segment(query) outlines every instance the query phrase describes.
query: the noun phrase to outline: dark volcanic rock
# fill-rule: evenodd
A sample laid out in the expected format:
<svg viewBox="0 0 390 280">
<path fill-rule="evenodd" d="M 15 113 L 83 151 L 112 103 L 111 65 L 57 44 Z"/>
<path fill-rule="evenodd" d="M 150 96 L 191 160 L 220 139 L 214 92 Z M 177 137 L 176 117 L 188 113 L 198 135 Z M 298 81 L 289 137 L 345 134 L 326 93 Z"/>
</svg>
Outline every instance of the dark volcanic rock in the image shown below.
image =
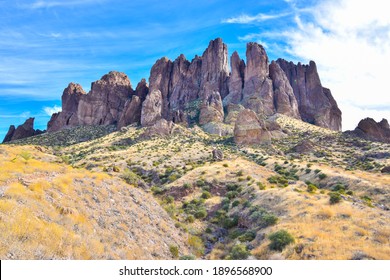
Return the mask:
<svg viewBox="0 0 390 280">
<path fill-rule="evenodd" d="M 19 125 L 16 129 L 12 124 L 6 136 L 3 141 L 3 143 L 4 143 L 16 140 L 22 139 L 33 136 L 38 135 L 45 132 L 45 131 L 38 130 L 34 130 L 33 125 L 34 127 L 34 118 L 29 118 L 21 125 Z"/>
<path fill-rule="evenodd" d="M 235 123 L 238 115 L 244 108 L 251 110 L 261 119 L 280 113 L 320 126 L 341 131 L 341 113 L 329 89 L 322 87 L 314 61 L 308 65 L 296 64 L 280 59 L 270 64 L 265 48 L 256 43 L 248 43 L 246 51 L 246 64 L 235 51 L 231 57 L 231 73 L 229 73 L 227 47 L 220 38 L 211 41 L 203 54 L 189 61 L 182 55 L 173 61 L 165 57 L 156 61 L 150 70 L 149 86 L 143 78 L 134 91 L 126 74 L 114 71 L 110 72 L 92 84 L 90 93 L 86 93 L 79 84 L 70 83 L 64 91 L 62 97 L 62 112 L 53 114 L 48 124 L 48 132 L 54 132 L 63 128 L 81 125 L 114 125 L 119 129 L 130 124 L 139 123 L 143 126 L 153 126 L 158 120 L 163 119 L 186 126 L 197 123 L 214 131 L 220 130 L 222 122 L 229 124 Z M 282 136 L 280 129 L 270 130 L 263 126 L 262 128 L 273 132 L 272 136 Z M 5 140 L 15 133 L 11 127 Z M 380 126 L 386 129 L 388 122 L 381 122 Z"/>
<path fill-rule="evenodd" d="M 125 126 L 136 123 L 140 123 L 141 119 L 142 102 L 141 101 L 140 97 L 136 95 L 133 95 L 131 99 L 132 100 L 127 100 L 124 106 L 124 108 L 120 116 L 117 127 L 119 129 Z"/>
<path fill-rule="evenodd" d="M 78 107 L 78 117 L 80 125 L 106 125 L 117 124 L 119 117 L 123 110 L 126 101 L 130 98 L 133 93 L 130 81 L 126 74 L 118 72 L 111 71 L 100 79 L 92 84 L 91 91 L 87 94 L 81 96 Z"/>
<path fill-rule="evenodd" d="M 263 47 L 256 43 L 248 43 L 246 53 L 247 64 L 245 71 L 242 105 L 246 108 L 253 110 L 256 114 L 269 116 L 274 114 L 275 112 L 272 81 L 269 77 L 268 57 Z"/>
<path fill-rule="evenodd" d="M 366 139 L 374 141 L 384 142 L 386 143 L 390 143 L 390 130 L 388 122 L 386 119 L 382 119 L 382 121 L 377 123 L 374 119 L 370 118 L 367 118 L 360 121 L 357 127 L 353 132 L 356 136 Z"/>
<path fill-rule="evenodd" d="M 300 119 L 300 115 L 298 107 L 298 104 L 289 81 L 284 72 L 276 62 L 272 61 L 270 65 L 270 76 L 273 82 L 274 96 L 274 101 L 276 112 L 282 114 L 299 119 Z"/>
<path fill-rule="evenodd" d="M 79 125 L 80 123 L 78 116 L 78 110 L 79 102 L 82 96 L 86 94 L 82 87 L 78 84 L 70 83 L 67 88 L 64 89 L 62 96 L 62 111 L 57 113 L 53 114 L 48 124 L 48 132 L 54 132 L 60 130 L 65 127 L 69 126 L 70 127 Z"/>
<path fill-rule="evenodd" d="M 301 117 L 303 121 L 319 126 L 338 131 L 341 131 L 341 112 L 338 107 L 336 102 L 332 96 L 330 90 L 322 87 L 320 79 L 317 70 L 316 64 L 312 61 L 310 61 L 309 65 L 303 65 L 299 62 L 297 66 L 292 62 L 288 62 L 282 59 L 278 59 L 277 62 L 286 74 L 298 103 L 299 111 Z"/>
<path fill-rule="evenodd" d="M 388 166 L 384 167 L 381 171 L 381 173 L 385 173 L 390 174 L 390 166 Z"/>
<path fill-rule="evenodd" d="M 240 103 L 242 99 L 242 92 L 244 87 L 245 67 L 245 61 L 241 60 L 237 52 L 234 52 L 231 57 L 231 74 L 229 78 L 228 86 L 229 90 L 229 94 L 225 97 L 223 101 L 225 106 L 231 103 L 236 104 Z"/>
<path fill-rule="evenodd" d="M 4 143 L 8 142 L 12 140 L 12 136 L 14 135 L 15 131 L 15 127 L 14 125 L 10 125 L 10 127 L 2 143 Z"/>
</svg>

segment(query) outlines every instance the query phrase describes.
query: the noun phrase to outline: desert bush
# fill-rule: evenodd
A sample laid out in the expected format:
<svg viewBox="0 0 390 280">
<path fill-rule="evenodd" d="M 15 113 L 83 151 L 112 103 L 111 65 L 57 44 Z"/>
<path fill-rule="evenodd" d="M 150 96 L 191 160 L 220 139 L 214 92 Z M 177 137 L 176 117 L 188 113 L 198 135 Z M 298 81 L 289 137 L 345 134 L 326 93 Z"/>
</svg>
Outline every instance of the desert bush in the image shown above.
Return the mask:
<svg viewBox="0 0 390 280">
<path fill-rule="evenodd" d="M 329 200 L 330 204 L 336 204 L 340 202 L 341 201 L 341 197 L 340 193 L 336 192 L 330 192 L 329 194 L 330 198 Z"/>
<path fill-rule="evenodd" d="M 316 185 L 312 184 L 308 184 L 307 189 L 308 192 L 311 193 L 315 193 L 318 189 Z"/>
<path fill-rule="evenodd" d="M 242 235 L 238 237 L 239 241 L 244 242 L 249 242 L 255 239 L 256 235 L 256 232 L 251 230 L 250 230 L 246 232 Z"/>
<path fill-rule="evenodd" d="M 279 230 L 269 235 L 268 239 L 272 242 L 269 244 L 269 248 L 272 250 L 282 251 L 286 246 L 294 242 L 295 241 L 293 236 L 285 230 Z"/>
<path fill-rule="evenodd" d="M 322 173 L 321 172 L 318 176 L 320 180 L 322 180 L 326 178 L 328 176 L 326 174 Z"/>
<path fill-rule="evenodd" d="M 203 191 L 201 197 L 201 198 L 206 199 L 211 198 L 211 193 L 208 191 Z"/>
<path fill-rule="evenodd" d="M 174 245 L 170 245 L 169 248 L 169 249 L 171 253 L 173 258 L 177 259 L 179 255 L 179 251 L 178 247 Z"/>
<path fill-rule="evenodd" d="M 122 179 L 127 183 L 136 187 L 138 186 L 138 177 L 135 173 L 128 169 L 125 169 L 121 176 Z"/>
<path fill-rule="evenodd" d="M 250 253 L 248 250 L 246 245 L 242 244 L 238 244 L 233 246 L 228 256 L 227 255 L 227 259 L 234 260 L 243 260 L 247 259 L 250 254 Z"/>
</svg>

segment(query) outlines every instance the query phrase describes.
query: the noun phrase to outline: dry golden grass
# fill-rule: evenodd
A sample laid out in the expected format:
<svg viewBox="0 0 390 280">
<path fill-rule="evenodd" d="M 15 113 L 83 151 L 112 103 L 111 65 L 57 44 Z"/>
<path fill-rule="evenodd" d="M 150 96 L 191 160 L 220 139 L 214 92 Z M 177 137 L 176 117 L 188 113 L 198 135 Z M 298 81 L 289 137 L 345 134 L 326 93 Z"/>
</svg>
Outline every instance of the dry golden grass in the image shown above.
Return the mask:
<svg viewBox="0 0 390 280">
<path fill-rule="evenodd" d="M 177 230 L 173 223 L 151 196 L 107 175 L 93 172 L 83 169 L 75 169 L 59 163 L 55 163 L 55 159 L 36 150 L 32 147 L 2 146 L 0 167 L 8 171 L 2 174 L 0 185 L 3 194 L 0 198 L 0 259 L 7 259 L 157 259 L 170 259 L 171 255 L 166 244 L 177 244 L 180 254 L 188 254 L 186 235 Z M 28 151 L 32 157 L 26 161 L 17 157 L 23 151 Z M 150 249 L 150 243 L 160 249 L 154 251 Z M 47 159 L 51 161 L 41 162 L 35 158 Z"/>
<path fill-rule="evenodd" d="M 334 205 L 330 205 L 326 194 L 322 195 L 310 196 L 303 193 L 298 193 L 289 189 L 272 189 L 263 191 L 258 201 L 259 204 L 280 214 L 278 224 L 264 231 L 268 233 L 281 229 L 285 229 L 295 237 L 295 243 L 286 247 L 282 253 L 283 257 L 289 259 L 352 259 L 356 253 L 363 252 L 374 259 L 390 259 L 390 233 L 389 214 L 385 211 L 368 207 L 357 206 L 347 201 Z M 274 253 L 268 249 L 269 240 L 261 244 L 251 252 L 260 259 L 268 259 Z"/>
</svg>

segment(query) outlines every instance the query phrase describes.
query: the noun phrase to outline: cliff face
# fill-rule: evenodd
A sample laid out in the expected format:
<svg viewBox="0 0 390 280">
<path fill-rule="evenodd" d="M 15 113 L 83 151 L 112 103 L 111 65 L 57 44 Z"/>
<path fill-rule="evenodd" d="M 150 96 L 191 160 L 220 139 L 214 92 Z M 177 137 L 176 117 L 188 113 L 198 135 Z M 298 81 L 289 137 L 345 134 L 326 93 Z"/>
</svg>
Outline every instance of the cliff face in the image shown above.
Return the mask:
<svg viewBox="0 0 390 280">
<path fill-rule="evenodd" d="M 230 58 L 231 70 L 229 74 L 227 45 L 219 38 L 211 41 L 203 54 L 189 61 L 182 54 L 173 62 L 167 58 L 161 58 L 152 66 L 148 85 L 144 79 L 133 89 L 127 74 L 113 71 L 105 75 L 99 80 L 92 83 L 91 91 L 86 93 L 79 84 L 70 83 L 62 94 L 62 112 L 54 114 L 48 124 L 48 132 L 58 131 L 63 128 L 81 125 L 115 125 L 119 128 L 135 123 L 144 126 L 151 126 L 161 119 L 187 125 L 197 123 L 203 126 L 209 123 L 231 122 L 237 117 L 238 111 L 233 114 L 232 108 L 251 109 L 261 120 L 276 113 L 284 114 L 316 125 L 334 130 L 341 130 L 341 113 L 329 89 L 322 87 L 315 63 L 311 62 L 307 65 L 297 64 L 280 59 L 270 63 L 265 49 L 257 43 L 247 43 L 246 62 L 235 51 Z"/>
<path fill-rule="evenodd" d="M 296 66 L 293 62 L 288 62 L 282 59 L 278 59 L 277 63 L 285 73 L 290 83 L 297 101 L 298 102 L 299 112 L 303 121 L 319 126 L 339 131 L 341 130 L 341 112 L 329 89 L 323 87 L 320 80 L 315 62 L 310 61 L 309 65 L 303 65 L 299 63 Z"/>
</svg>

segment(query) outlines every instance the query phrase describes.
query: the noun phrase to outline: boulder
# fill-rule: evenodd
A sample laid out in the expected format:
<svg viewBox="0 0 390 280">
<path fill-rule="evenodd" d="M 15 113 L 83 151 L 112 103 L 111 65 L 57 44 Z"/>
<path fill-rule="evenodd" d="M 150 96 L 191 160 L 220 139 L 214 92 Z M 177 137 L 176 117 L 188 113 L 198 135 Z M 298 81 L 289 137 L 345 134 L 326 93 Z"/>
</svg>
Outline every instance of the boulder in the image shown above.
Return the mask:
<svg viewBox="0 0 390 280">
<path fill-rule="evenodd" d="M 390 166 L 388 166 L 384 167 L 381 171 L 381 173 L 383 173 L 390 174 Z"/>
<path fill-rule="evenodd" d="M 271 138 L 270 133 L 266 130 L 264 122 L 260 121 L 258 117 L 255 112 L 249 109 L 245 109 L 239 113 L 234 129 L 234 139 L 237 145 L 248 145 L 266 143 L 270 142 Z"/>
<path fill-rule="evenodd" d="M 218 149 L 213 149 L 212 153 L 213 159 L 213 160 L 218 161 L 222 161 L 224 158 L 223 151 Z"/>
<path fill-rule="evenodd" d="M 172 121 L 168 121 L 164 119 L 159 119 L 152 125 L 146 128 L 145 132 L 140 136 L 143 138 L 149 138 L 155 136 L 168 136 L 174 133 L 174 132 L 177 128 L 177 127 Z"/>
</svg>

